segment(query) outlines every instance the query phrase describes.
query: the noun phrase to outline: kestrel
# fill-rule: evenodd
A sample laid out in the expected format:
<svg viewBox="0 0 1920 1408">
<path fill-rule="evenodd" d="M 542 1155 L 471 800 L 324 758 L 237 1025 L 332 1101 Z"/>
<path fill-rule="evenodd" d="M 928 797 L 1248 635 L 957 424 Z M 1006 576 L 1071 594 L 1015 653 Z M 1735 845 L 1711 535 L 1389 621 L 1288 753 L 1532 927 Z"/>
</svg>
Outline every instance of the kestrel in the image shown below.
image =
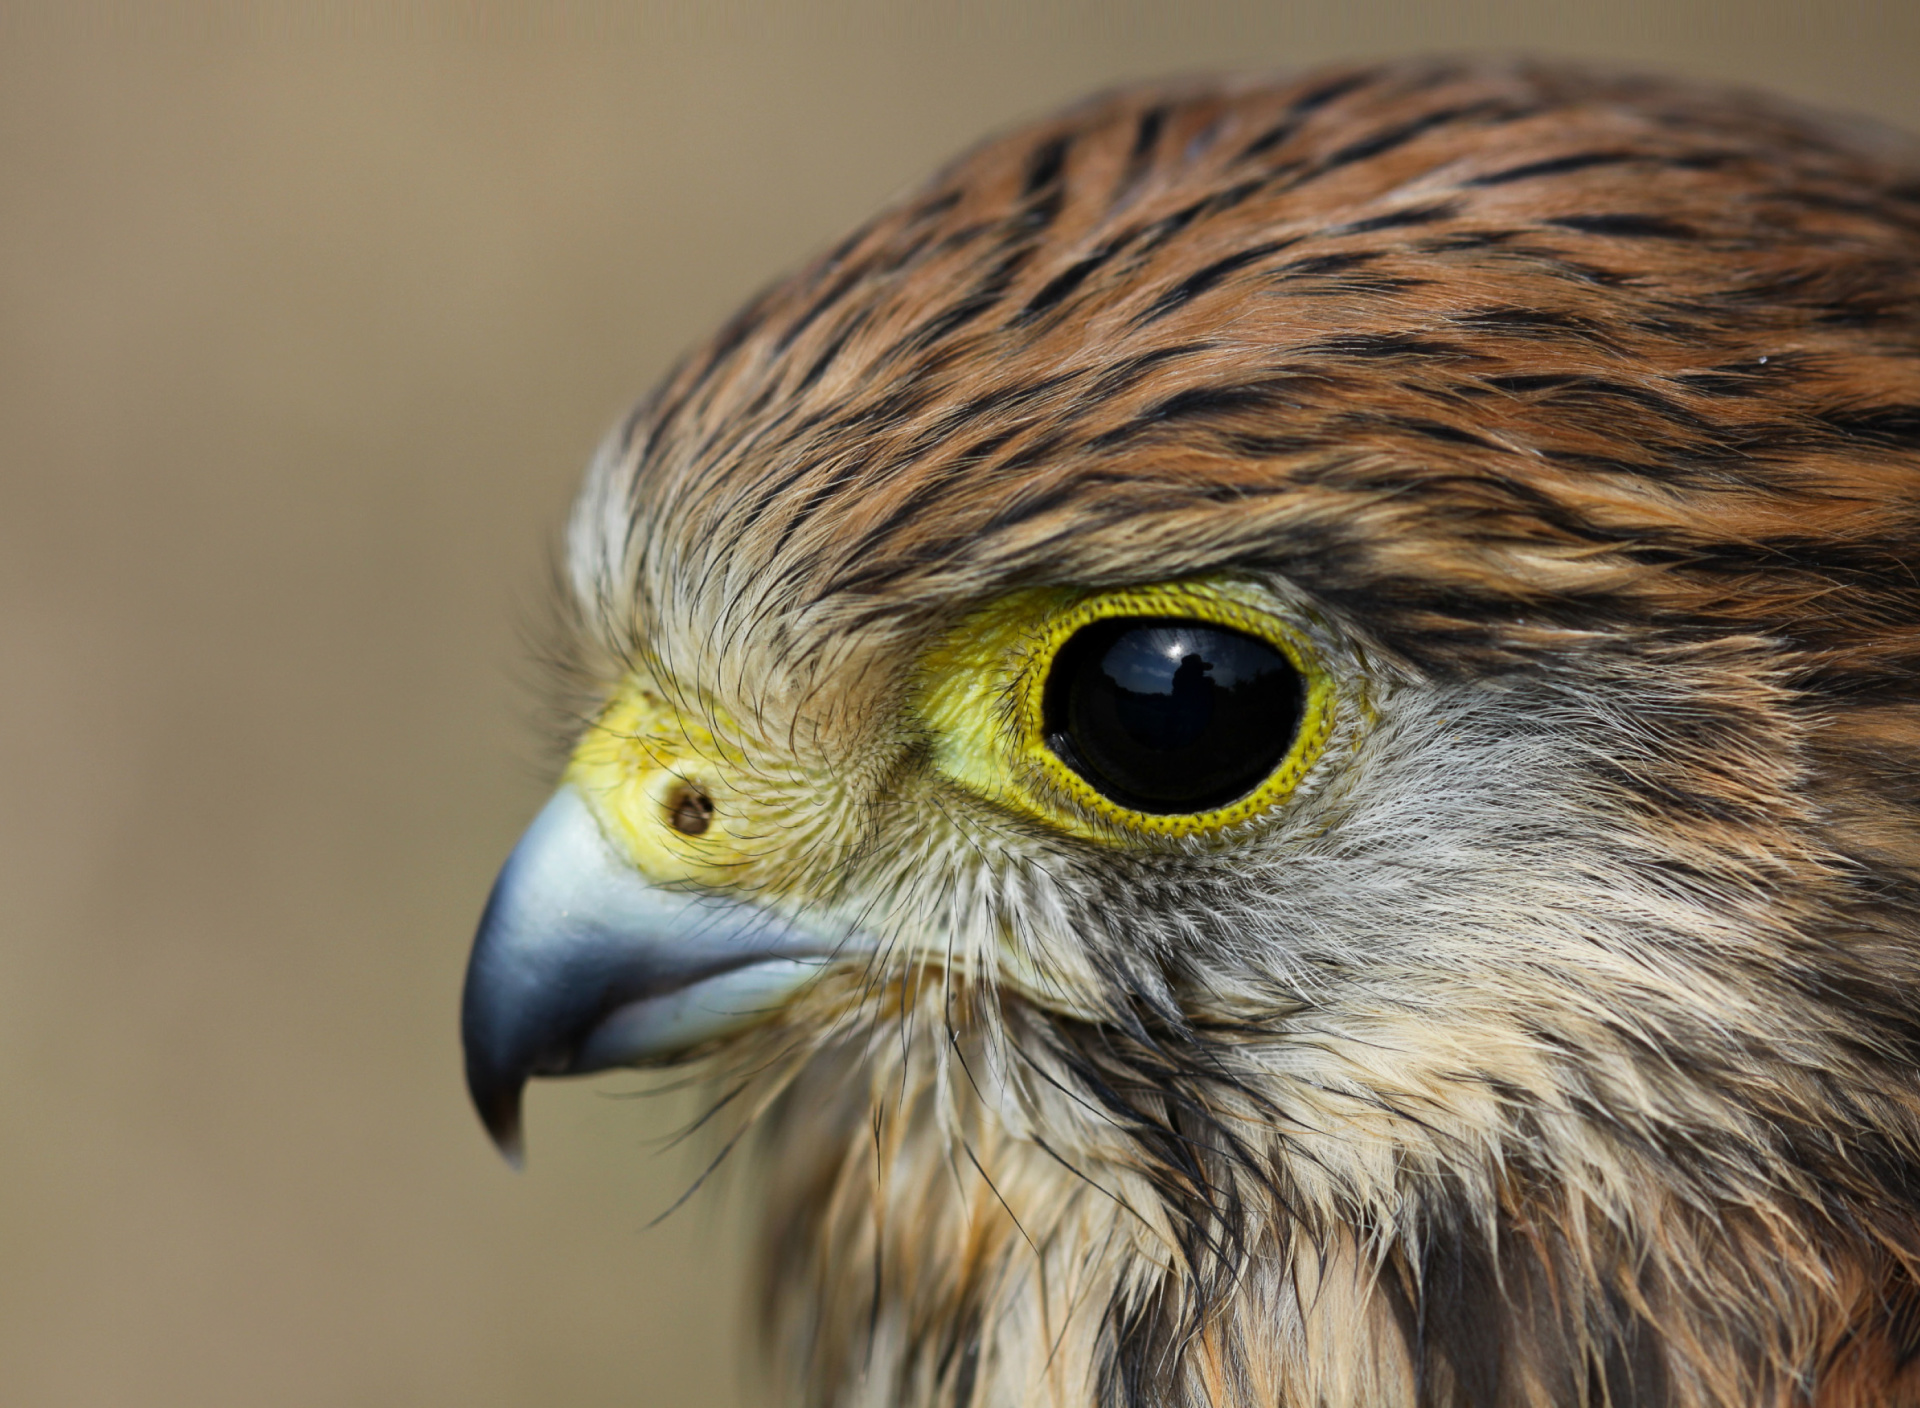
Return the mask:
<svg viewBox="0 0 1920 1408">
<path fill-rule="evenodd" d="M 1895 135 L 1748 94 L 1539 63 L 1446 61 L 1132 89 L 1100 97 L 969 153 L 738 314 L 615 430 L 591 467 L 569 527 L 567 659 L 580 723 L 562 783 L 502 872 L 476 940 L 463 1011 L 469 1082 L 489 1130 L 513 1149 L 527 1078 L 673 1060 L 701 1063 L 732 1138 L 755 1133 L 770 1340 L 811 1408 L 1376 1408 L 1604 1404 L 1833 1408 L 1920 1403 L 1920 148 Z"/>
</svg>

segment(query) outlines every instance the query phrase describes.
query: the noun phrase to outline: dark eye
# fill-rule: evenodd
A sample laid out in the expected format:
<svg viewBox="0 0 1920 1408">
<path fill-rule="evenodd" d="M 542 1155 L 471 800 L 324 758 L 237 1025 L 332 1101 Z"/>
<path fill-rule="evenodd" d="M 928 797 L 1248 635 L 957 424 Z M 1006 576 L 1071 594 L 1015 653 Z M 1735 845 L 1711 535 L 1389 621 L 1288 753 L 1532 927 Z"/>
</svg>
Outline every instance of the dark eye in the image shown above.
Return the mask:
<svg viewBox="0 0 1920 1408">
<path fill-rule="evenodd" d="M 1061 760 L 1110 800 L 1138 811 L 1156 814 L 1199 813 L 1228 804 L 1258 787 L 1287 755 L 1300 723 L 1304 702 L 1303 677 L 1277 648 L 1258 637 L 1209 623 L 1173 617 L 1121 617 L 1098 621 L 1073 634 L 1056 654 L 1044 686 L 1042 703 L 1044 739 Z"/>
</svg>

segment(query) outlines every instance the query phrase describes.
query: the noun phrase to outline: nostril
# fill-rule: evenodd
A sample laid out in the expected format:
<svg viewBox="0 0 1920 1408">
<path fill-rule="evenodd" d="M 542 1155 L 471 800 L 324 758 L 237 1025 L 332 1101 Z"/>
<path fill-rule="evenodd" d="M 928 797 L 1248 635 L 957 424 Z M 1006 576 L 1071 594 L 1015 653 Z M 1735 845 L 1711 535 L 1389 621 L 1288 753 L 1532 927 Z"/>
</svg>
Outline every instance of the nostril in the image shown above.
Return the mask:
<svg viewBox="0 0 1920 1408">
<path fill-rule="evenodd" d="M 705 793 L 690 785 L 683 785 L 674 789 L 667 799 L 668 822 L 676 831 L 689 836 L 699 836 L 709 829 L 714 811 L 713 802 Z"/>
</svg>

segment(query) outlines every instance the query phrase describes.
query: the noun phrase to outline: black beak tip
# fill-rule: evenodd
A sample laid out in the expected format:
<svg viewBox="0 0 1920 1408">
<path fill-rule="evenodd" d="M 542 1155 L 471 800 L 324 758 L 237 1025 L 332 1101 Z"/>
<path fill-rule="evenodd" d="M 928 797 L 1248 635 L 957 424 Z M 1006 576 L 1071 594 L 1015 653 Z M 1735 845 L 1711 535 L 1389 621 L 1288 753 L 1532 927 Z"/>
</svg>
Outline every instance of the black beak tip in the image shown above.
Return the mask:
<svg viewBox="0 0 1920 1408">
<path fill-rule="evenodd" d="M 470 1082 L 470 1091 L 482 1123 L 494 1145 L 508 1165 L 516 1171 L 524 1170 L 525 1156 L 522 1116 L 522 1097 L 524 1081 L 498 1085 Z"/>
</svg>

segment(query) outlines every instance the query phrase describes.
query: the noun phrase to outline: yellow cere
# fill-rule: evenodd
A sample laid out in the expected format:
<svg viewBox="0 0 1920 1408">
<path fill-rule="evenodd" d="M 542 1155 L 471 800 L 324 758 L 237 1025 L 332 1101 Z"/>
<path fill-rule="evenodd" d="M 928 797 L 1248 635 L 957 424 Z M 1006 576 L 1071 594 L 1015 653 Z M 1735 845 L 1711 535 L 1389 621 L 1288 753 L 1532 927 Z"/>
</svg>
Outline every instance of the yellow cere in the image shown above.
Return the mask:
<svg viewBox="0 0 1920 1408">
<path fill-rule="evenodd" d="M 1093 840 L 1124 841 L 1129 834 L 1192 836 L 1216 833 L 1259 815 L 1286 797 L 1318 758 L 1336 725 L 1336 683 L 1301 632 L 1273 613 L 1249 603 L 1230 581 L 1197 580 L 1105 591 L 1046 588 L 1011 594 L 964 619 L 923 659 L 916 709 L 932 740 L 932 764 L 942 775 L 997 804 Z M 1102 618 L 1137 615 L 1187 617 L 1257 636 L 1283 653 L 1305 681 L 1306 696 L 1298 733 L 1288 753 L 1260 786 L 1226 806 L 1198 814 L 1170 815 L 1139 812 L 1107 799 L 1058 758 L 1043 737 L 1042 700 L 1048 670 L 1057 651 L 1081 628 Z"/>
<path fill-rule="evenodd" d="M 687 883 L 714 886 L 740 880 L 742 869 L 764 856 L 765 805 L 749 807 L 734 780 L 743 775 L 742 758 L 707 728 L 688 719 L 642 681 L 632 681 L 613 699 L 576 749 L 564 778 L 586 798 L 607 836 L 648 880 L 658 884 Z M 711 802 L 714 811 L 708 828 L 699 835 L 686 835 L 671 824 L 678 800 L 689 787 Z"/>
</svg>

